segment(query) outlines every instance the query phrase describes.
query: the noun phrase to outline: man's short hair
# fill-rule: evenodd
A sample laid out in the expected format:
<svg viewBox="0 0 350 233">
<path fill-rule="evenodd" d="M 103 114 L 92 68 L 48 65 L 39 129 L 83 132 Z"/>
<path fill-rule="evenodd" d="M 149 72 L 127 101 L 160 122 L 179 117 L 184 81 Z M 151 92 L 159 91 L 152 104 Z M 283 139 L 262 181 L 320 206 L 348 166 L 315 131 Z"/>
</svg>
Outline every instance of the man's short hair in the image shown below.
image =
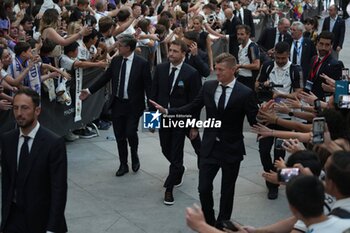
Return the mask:
<svg viewBox="0 0 350 233">
<path fill-rule="evenodd" d="M 41 106 L 40 105 L 41 99 L 39 94 L 35 91 L 33 89 L 27 88 L 22 88 L 18 90 L 15 94 L 13 98 L 14 100 L 16 96 L 21 95 L 23 94 L 28 96 L 31 97 L 31 98 L 33 102 L 35 107 Z"/>
<path fill-rule="evenodd" d="M 118 20 L 118 21 L 122 22 L 126 21 L 129 17 L 130 15 L 130 11 L 127 9 L 121 9 L 117 14 L 116 16 Z"/>
<path fill-rule="evenodd" d="M 304 32 L 305 31 L 305 27 L 304 24 L 298 21 L 296 21 L 292 23 L 292 26 L 295 26 L 297 30 Z"/>
<path fill-rule="evenodd" d="M 31 47 L 29 43 L 25 42 L 19 42 L 15 45 L 14 50 L 15 53 L 17 57 L 18 56 L 23 52 L 29 51 L 27 50 L 31 48 Z"/>
<path fill-rule="evenodd" d="M 25 14 L 23 18 L 20 22 L 21 25 L 23 25 L 27 22 L 33 22 L 33 17 L 31 15 L 27 14 Z"/>
<path fill-rule="evenodd" d="M 186 53 L 188 50 L 188 48 L 185 42 L 179 39 L 175 39 L 175 40 L 171 42 L 171 45 L 175 45 L 180 46 L 181 50 L 181 51 Z"/>
<path fill-rule="evenodd" d="M 216 65 L 218 63 L 225 63 L 229 66 L 231 67 L 235 67 L 237 64 L 236 58 L 231 54 L 229 53 L 222 53 L 216 57 L 215 61 Z"/>
<path fill-rule="evenodd" d="M 325 195 L 324 185 L 322 183 L 317 177 L 313 176 L 305 176 L 301 175 L 294 178 L 289 181 L 286 186 L 286 193 L 289 204 L 295 208 L 303 217 L 308 218 L 317 217 L 322 215 Z"/>
<path fill-rule="evenodd" d="M 75 41 L 74 42 L 66 46 L 64 46 L 64 54 L 66 54 L 66 56 L 69 52 L 73 52 L 79 47 L 79 43 Z"/>
<path fill-rule="evenodd" d="M 83 37 L 83 41 L 84 43 L 88 43 L 89 41 L 94 39 L 94 38 L 98 36 L 98 33 L 96 29 L 92 29 L 92 32 L 88 35 Z"/>
<path fill-rule="evenodd" d="M 185 38 L 192 41 L 196 43 L 198 43 L 199 37 L 199 33 L 194 31 L 188 31 L 184 32 L 184 38 Z"/>
<path fill-rule="evenodd" d="M 89 4 L 89 1 L 87 0 L 78 0 L 77 3 L 77 5 L 85 5 Z"/>
<path fill-rule="evenodd" d="M 136 47 L 137 41 L 133 35 L 129 34 L 123 34 L 117 37 L 118 42 L 122 44 L 123 46 L 127 46 L 131 48 L 129 49 L 132 51 L 134 51 Z"/>
<path fill-rule="evenodd" d="M 138 6 L 141 7 L 141 4 L 137 3 L 133 3 L 133 4 L 131 8 L 133 9 Z"/>
<path fill-rule="evenodd" d="M 285 52 L 290 53 L 290 46 L 287 42 L 283 41 L 282 42 L 278 42 L 275 46 L 275 51 L 277 54 L 281 54 Z"/>
<path fill-rule="evenodd" d="M 280 25 L 284 24 L 285 21 L 289 19 L 286 18 L 281 18 L 280 20 L 279 18 L 278 25 Z"/>
<path fill-rule="evenodd" d="M 296 164 L 300 164 L 310 169 L 313 174 L 318 177 L 320 175 L 322 168 L 320 160 L 318 156 L 315 152 L 308 150 L 301 150 L 303 151 L 298 151 L 290 155 L 286 163 L 287 168 L 288 167 L 292 167 Z"/>
<path fill-rule="evenodd" d="M 113 28 L 114 23 L 113 19 L 109 16 L 105 16 L 100 19 L 98 23 L 99 27 L 99 31 L 102 33 L 104 33 L 108 31 L 112 26 Z"/>
<path fill-rule="evenodd" d="M 240 25 L 236 26 L 236 31 L 244 29 L 246 34 L 250 34 L 249 35 L 251 34 L 251 30 L 250 26 L 242 24 L 243 25 Z"/>
<path fill-rule="evenodd" d="M 330 157 L 331 161 L 330 166 L 326 167 L 326 175 L 329 179 L 333 181 L 341 194 L 349 198 L 350 194 L 350 152 L 346 151 L 339 151 L 337 152 L 336 152 Z"/>
<path fill-rule="evenodd" d="M 326 31 L 322 31 L 319 35 L 317 39 L 317 42 L 319 42 L 321 38 L 322 39 L 331 40 L 331 44 L 333 44 L 334 38 L 334 34 L 332 32 Z"/>
</svg>

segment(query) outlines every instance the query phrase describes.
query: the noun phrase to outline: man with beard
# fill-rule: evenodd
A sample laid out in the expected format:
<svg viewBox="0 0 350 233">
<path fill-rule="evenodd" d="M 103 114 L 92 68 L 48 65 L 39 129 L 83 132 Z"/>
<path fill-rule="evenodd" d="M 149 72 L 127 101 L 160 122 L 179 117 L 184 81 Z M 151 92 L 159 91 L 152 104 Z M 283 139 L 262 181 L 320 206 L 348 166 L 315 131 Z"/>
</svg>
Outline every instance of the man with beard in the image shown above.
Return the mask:
<svg viewBox="0 0 350 233">
<path fill-rule="evenodd" d="M 60 233 L 67 232 L 67 226 L 65 220 L 64 214 L 67 196 L 67 156 L 64 140 L 39 124 L 38 119 L 41 110 L 40 103 L 40 96 L 33 90 L 27 88 L 18 91 L 14 97 L 13 102 L 13 110 L 18 128 L 8 132 L 0 137 L 1 146 L 2 190 L 2 200 L 1 225 L 0 232 L 13 233 L 43 233 L 51 232 Z"/>
<path fill-rule="evenodd" d="M 337 80 L 341 77 L 342 73 L 343 63 L 338 61 L 331 56 L 332 50 L 332 46 L 334 39 L 333 33 L 327 31 L 323 31 L 319 36 L 317 41 L 317 45 L 318 55 L 313 57 L 311 64 L 311 69 L 307 80 L 305 86 L 305 91 L 311 91 L 320 99 L 324 99 L 325 97 L 330 95 L 330 93 L 325 93 L 322 88 L 322 83 L 324 82 L 324 78 L 322 78 L 323 73 L 324 74 L 335 80 Z"/>
<path fill-rule="evenodd" d="M 239 64 L 237 65 L 238 71 L 237 80 L 254 91 L 255 80 L 258 74 L 260 67 L 260 56 L 259 49 L 257 44 L 251 41 L 250 37 L 251 31 L 250 27 L 246 25 L 239 25 L 236 27 L 237 33 L 237 39 L 239 44 L 238 61 Z"/>
<path fill-rule="evenodd" d="M 185 105 L 191 102 L 198 93 L 201 87 L 201 79 L 197 70 L 184 62 L 186 53 L 188 49 L 185 42 L 177 39 L 171 42 L 169 49 L 168 57 L 169 61 L 156 66 L 152 84 L 151 99 L 159 103 L 163 106 L 177 108 Z M 182 185 L 185 168 L 183 165 L 184 149 L 184 141 L 187 128 L 176 127 L 162 128 L 159 129 L 159 135 L 162 152 L 166 158 L 170 163 L 169 170 L 169 174 L 165 181 L 164 186 L 166 189 L 164 199 L 164 205 L 174 205 L 173 188 Z M 198 129 L 194 128 L 191 128 L 189 134 L 191 139 L 198 137 Z M 191 116 L 199 116 L 198 111 Z"/>
</svg>

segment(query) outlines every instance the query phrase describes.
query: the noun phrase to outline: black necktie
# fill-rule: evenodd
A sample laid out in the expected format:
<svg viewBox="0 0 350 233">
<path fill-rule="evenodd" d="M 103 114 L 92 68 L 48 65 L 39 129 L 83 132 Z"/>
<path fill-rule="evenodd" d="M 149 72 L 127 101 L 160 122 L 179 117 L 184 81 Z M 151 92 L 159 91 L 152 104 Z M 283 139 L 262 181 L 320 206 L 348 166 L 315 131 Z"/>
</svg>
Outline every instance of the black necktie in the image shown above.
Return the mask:
<svg viewBox="0 0 350 233">
<path fill-rule="evenodd" d="M 175 67 L 173 67 L 171 73 L 170 73 L 168 81 L 169 81 L 168 85 L 169 95 L 170 95 L 172 88 L 173 83 L 175 75 L 175 71 L 178 69 Z"/>
<path fill-rule="evenodd" d="M 241 11 L 237 11 L 238 18 L 241 23 L 243 24 L 242 19 L 240 12 Z"/>
<path fill-rule="evenodd" d="M 218 105 L 218 109 L 219 115 L 222 115 L 224 111 L 225 107 L 226 93 L 227 86 L 220 85 L 222 88 L 222 93 L 219 99 Z"/>
<path fill-rule="evenodd" d="M 283 34 L 279 33 L 278 42 L 281 42 L 282 40 L 282 35 Z"/>
<path fill-rule="evenodd" d="M 21 147 L 18 163 L 17 177 L 16 182 L 16 201 L 18 205 L 19 205 L 23 204 L 20 202 L 23 201 L 22 193 L 23 185 L 24 187 L 25 175 L 28 166 L 29 158 L 29 149 L 28 142 L 30 138 L 29 136 L 23 136 L 24 140 L 24 141 Z"/>
<path fill-rule="evenodd" d="M 124 58 L 122 62 L 121 70 L 120 73 L 120 77 L 119 88 L 118 97 L 119 99 L 123 99 L 124 97 L 125 78 L 126 72 L 126 63 L 128 59 L 126 58 Z"/>
<path fill-rule="evenodd" d="M 297 60 L 298 50 L 298 41 L 295 41 L 294 44 L 293 56 L 292 61 L 293 64 L 297 64 Z"/>
</svg>

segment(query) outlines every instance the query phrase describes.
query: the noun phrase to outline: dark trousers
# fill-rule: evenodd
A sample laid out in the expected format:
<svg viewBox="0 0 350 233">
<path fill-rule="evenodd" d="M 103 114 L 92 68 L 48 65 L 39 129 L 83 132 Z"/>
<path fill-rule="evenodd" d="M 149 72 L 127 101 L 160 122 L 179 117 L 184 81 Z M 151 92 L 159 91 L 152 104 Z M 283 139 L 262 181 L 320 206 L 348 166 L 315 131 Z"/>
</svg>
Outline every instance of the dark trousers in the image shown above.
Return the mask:
<svg viewBox="0 0 350 233">
<path fill-rule="evenodd" d="M 255 89 L 255 79 L 252 77 L 246 77 L 238 75 L 237 77 L 237 81 L 238 81 L 248 87 L 254 91 Z"/>
<path fill-rule="evenodd" d="M 181 180 L 182 175 L 184 171 L 183 161 L 184 153 L 184 144 L 186 129 L 176 129 L 172 128 L 170 129 L 160 129 L 159 131 L 160 143 L 163 154 L 170 163 L 169 170 L 169 174 L 164 184 L 164 187 L 169 188 L 173 187 L 175 184 L 179 183 L 179 179 Z"/>
<path fill-rule="evenodd" d="M 28 231 L 27 223 L 26 220 L 24 212 L 20 209 L 19 209 L 15 203 L 12 203 L 10 210 L 10 213 L 7 219 L 6 225 L 5 226 L 4 233 L 27 233 Z"/>
<path fill-rule="evenodd" d="M 201 142 L 201 138 L 199 133 L 198 136 L 192 140 L 189 137 L 190 129 L 187 129 L 186 135 L 190 140 L 192 146 L 197 156 L 197 167 L 199 168 L 200 154 Z"/>
<path fill-rule="evenodd" d="M 263 168 L 265 172 L 269 172 L 271 170 L 276 171 L 276 169 L 274 166 L 274 161 L 280 158 L 280 157 L 284 159 L 285 157 L 285 150 L 278 150 L 274 149 L 274 153 L 273 160 L 271 158 L 271 154 L 270 154 L 272 147 L 274 143 L 275 137 L 267 137 L 259 140 L 259 148 L 260 158 Z M 266 185 L 269 189 L 272 188 L 278 188 L 279 185 L 271 183 L 266 181 Z M 286 129 L 277 125 L 270 125 L 269 128 L 271 129 L 282 130 L 286 130 Z"/>
<path fill-rule="evenodd" d="M 131 108 L 130 107 L 128 102 L 124 102 L 116 101 L 113 107 L 120 110 L 120 114 L 112 117 L 113 128 L 115 136 L 117 143 L 119 156 L 120 164 L 128 164 L 128 151 L 127 144 L 129 144 L 131 151 L 131 156 L 133 162 L 135 158 L 138 159 L 137 155 L 138 145 L 139 141 L 137 132 L 139 123 L 140 115 L 138 114 L 132 114 L 127 110 Z M 125 111 L 123 115 L 123 110 Z"/>
<path fill-rule="evenodd" d="M 240 165 L 240 161 L 238 161 L 231 163 L 221 161 L 214 159 L 209 161 L 206 157 L 200 160 L 199 179 L 199 188 L 198 186 L 200 200 L 203 212 L 207 223 L 213 226 L 217 223 L 219 223 L 224 220 L 229 220 L 231 216 L 233 205 L 235 189 L 235 184 L 238 176 Z M 213 207 L 214 203 L 212 191 L 213 191 L 213 181 L 217 174 L 220 168 L 222 172 L 221 187 L 220 205 L 218 218 L 216 219 Z M 215 146 L 210 156 L 214 153 L 220 153 L 220 150 L 216 150 Z"/>
</svg>

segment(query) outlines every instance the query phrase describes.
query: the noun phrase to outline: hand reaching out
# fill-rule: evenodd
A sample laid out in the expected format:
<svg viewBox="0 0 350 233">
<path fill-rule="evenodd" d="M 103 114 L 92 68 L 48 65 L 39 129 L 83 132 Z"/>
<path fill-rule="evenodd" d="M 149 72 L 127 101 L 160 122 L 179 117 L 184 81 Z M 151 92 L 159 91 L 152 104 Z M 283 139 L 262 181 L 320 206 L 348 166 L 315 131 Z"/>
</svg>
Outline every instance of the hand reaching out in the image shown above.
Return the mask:
<svg viewBox="0 0 350 233">
<path fill-rule="evenodd" d="M 277 169 L 287 168 L 286 167 L 286 165 L 284 160 L 282 160 L 284 159 L 280 157 L 279 159 L 275 160 L 274 165 Z"/>
</svg>

